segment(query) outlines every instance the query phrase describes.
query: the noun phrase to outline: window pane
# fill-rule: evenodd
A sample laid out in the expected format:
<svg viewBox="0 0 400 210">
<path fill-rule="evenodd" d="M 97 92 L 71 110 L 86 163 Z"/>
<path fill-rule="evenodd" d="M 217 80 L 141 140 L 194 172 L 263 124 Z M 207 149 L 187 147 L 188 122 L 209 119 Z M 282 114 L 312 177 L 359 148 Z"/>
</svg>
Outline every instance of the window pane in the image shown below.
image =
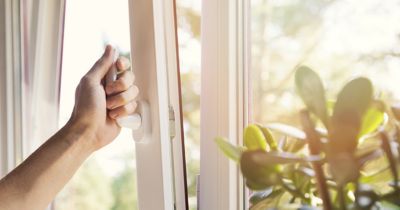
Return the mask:
<svg viewBox="0 0 400 210">
<path fill-rule="evenodd" d="M 119 50 L 121 55 L 129 57 L 130 51 L 129 17 L 128 0 L 67 0 L 63 56 L 62 78 L 60 106 L 60 126 L 64 125 L 69 118 L 73 108 L 75 89 L 81 78 L 101 55 L 106 43 L 111 43 Z M 60 193 L 55 202 L 55 210 L 86 210 L 90 209 L 103 210 L 130 210 L 137 209 L 136 182 L 135 174 L 134 145 L 130 130 L 124 129 L 114 142 L 94 154 L 84 163 L 64 190 Z"/>
<path fill-rule="evenodd" d="M 400 77 L 400 26 L 397 22 L 400 18 L 400 4 L 394 0 L 383 1 L 377 0 L 356 1 L 345 0 L 251 0 L 251 52 L 252 114 L 253 120 L 262 123 L 277 121 L 292 124 L 298 124 L 297 112 L 303 105 L 295 93 L 293 75 L 295 67 L 302 64 L 309 66 L 320 74 L 327 88 L 328 98 L 332 99 L 346 81 L 355 76 L 364 75 L 372 79 L 377 92 L 383 92 L 382 97 L 389 101 L 398 99 L 400 95 L 400 87 L 397 82 Z"/>
<path fill-rule="evenodd" d="M 177 0 L 178 32 L 179 41 L 181 85 L 182 93 L 183 120 L 184 126 L 185 150 L 186 156 L 189 206 L 193 210 L 197 209 L 196 177 L 200 172 L 200 88 L 200 56 L 201 52 L 200 39 L 200 19 L 201 1 L 183 0 Z"/>
<path fill-rule="evenodd" d="M 348 0 L 251 0 L 251 63 L 250 70 L 252 121 L 264 124 L 271 122 L 281 122 L 299 127 L 299 119 L 298 112 L 304 106 L 294 87 L 294 75 L 296 67 L 300 65 L 307 65 L 320 74 L 327 90 L 327 99 L 334 99 L 344 83 L 357 76 L 365 76 L 371 79 L 374 84 L 375 91 L 382 100 L 389 102 L 398 101 L 400 96 L 400 88 L 398 81 L 400 77 L 400 23 L 400 5 L 398 0 L 366 0 L 362 1 Z M 287 202 L 290 198 L 280 199 Z"/>
</svg>

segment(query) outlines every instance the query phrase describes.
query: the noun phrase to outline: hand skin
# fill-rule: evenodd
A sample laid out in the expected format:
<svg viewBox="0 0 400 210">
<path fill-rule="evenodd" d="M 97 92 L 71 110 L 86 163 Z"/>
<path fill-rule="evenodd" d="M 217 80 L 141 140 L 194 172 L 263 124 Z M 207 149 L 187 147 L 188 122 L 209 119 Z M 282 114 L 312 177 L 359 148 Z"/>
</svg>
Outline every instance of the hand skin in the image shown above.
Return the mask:
<svg viewBox="0 0 400 210">
<path fill-rule="evenodd" d="M 114 119 L 131 114 L 136 110 L 135 98 L 138 93 L 138 88 L 133 85 L 134 79 L 134 74 L 130 71 L 126 71 L 130 66 L 129 60 L 120 57 L 114 64 L 113 59 L 115 51 L 111 46 L 107 46 L 103 55 L 82 79 L 79 84 L 76 91 L 76 100 L 73 112 L 70 119 L 64 127 L 48 140 L 21 164 L 0 181 L 0 209 L 15 210 L 44 210 L 69 180 L 84 161 L 95 151 L 112 142 L 119 133 L 120 129 Z M 104 88 L 103 83 L 103 79 L 112 65 L 117 65 L 118 70 L 122 70 L 117 80 Z"/>
</svg>

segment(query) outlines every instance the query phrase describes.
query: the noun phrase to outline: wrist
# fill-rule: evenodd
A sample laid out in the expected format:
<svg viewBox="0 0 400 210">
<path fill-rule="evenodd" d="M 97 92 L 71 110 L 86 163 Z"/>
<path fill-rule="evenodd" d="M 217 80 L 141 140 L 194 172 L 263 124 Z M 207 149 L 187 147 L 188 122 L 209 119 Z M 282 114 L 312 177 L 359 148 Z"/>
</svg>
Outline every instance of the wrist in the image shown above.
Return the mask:
<svg viewBox="0 0 400 210">
<path fill-rule="evenodd" d="M 67 140 L 70 145 L 74 145 L 78 144 L 80 148 L 81 148 L 86 152 L 91 153 L 95 151 L 96 150 L 95 139 L 95 132 L 93 127 L 86 123 L 81 122 L 72 120 L 70 120 L 65 126 L 63 129 L 65 129 L 67 134 L 71 134 L 71 138 L 67 138 Z"/>
</svg>

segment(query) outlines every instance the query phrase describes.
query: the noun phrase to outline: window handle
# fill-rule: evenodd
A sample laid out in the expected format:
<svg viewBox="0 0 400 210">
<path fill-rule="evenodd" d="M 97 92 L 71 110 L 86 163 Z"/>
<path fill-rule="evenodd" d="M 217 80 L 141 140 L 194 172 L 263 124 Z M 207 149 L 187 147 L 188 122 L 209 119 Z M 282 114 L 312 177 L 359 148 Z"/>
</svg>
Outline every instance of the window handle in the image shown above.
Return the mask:
<svg viewBox="0 0 400 210">
<path fill-rule="evenodd" d="M 149 104 L 145 100 L 137 101 L 137 105 L 136 114 L 129 115 L 124 117 L 121 117 L 116 120 L 119 126 L 132 129 L 132 134 L 135 142 L 145 142 L 146 136 L 151 135 L 151 127 L 150 108 Z M 109 84 L 117 79 L 117 70 L 116 66 L 115 61 L 105 78 L 106 84 Z M 118 56 L 114 59 L 116 60 Z"/>
</svg>

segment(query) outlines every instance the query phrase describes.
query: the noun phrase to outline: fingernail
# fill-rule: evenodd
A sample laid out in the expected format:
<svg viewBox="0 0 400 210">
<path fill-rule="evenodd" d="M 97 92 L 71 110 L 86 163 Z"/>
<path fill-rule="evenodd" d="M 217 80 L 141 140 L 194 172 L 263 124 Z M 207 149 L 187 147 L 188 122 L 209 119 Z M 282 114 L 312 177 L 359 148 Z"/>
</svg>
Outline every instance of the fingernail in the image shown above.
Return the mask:
<svg viewBox="0 0 400 210">
<path fill-rule="evenodd" d="M 108 44 L 105 49 L 104 54 L 104 56 L 108 56 L 107 57 L 114 54 L 114 49 L 112 45 Z"/>
<path fill-rule="evenodd" d="M 107 45 L 105 49 L 104 54 L 105 55 L 109 54 L 109 53 L 111 49 L 110 50 L 111 46 L 112 45 Z"/>
</svg>

